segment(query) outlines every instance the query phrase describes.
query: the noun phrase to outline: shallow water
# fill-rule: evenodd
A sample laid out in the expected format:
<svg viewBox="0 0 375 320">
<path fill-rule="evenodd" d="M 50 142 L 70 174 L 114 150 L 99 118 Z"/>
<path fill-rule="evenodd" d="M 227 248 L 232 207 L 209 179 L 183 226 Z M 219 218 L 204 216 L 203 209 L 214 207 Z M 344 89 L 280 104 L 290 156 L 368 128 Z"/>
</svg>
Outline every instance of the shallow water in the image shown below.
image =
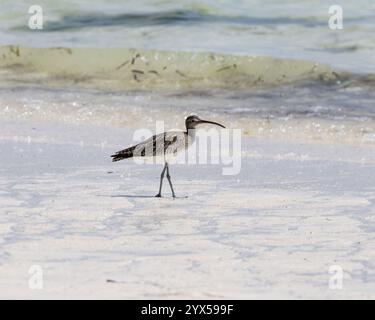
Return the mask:
<svg viewBox="0 0 375 320">
<path fill-rule="evenodd" d="M 3 119 L 17 119 L 92 123 L 113 126 L 141 126 L 167 116 L 171 126 L 181 126 L 185 115 L 193 112 L 224 121 L 232 127 L 241 127 L 246 134 L 287 139 L 296 138 L 361 144 L 374 142 L 375 126 L 374 86 L 375 82 L 375 6 L 371 0 L 351 1 L 335 1 L 344 8 L 344 29 L 335 31 L 328 28 L 328 4 L 324 1 L 216 1 L 210 0 L 198 1 L 90 1 L 86 0 L 57 2 L 48 0 L 38 2 L 44 8 L 45 20 L 44 29 L 40 31 L 30 30 L 26 27 L 28 7 L 33 3 L 25 1 L 3 1 L 0 16 L 0 114 Z"/>
<path fill-rule="evenodd" d="M 155 133 L 155 121 L 164 121 L 166 130 L 177 128 L 184 129 L 184 118 L 190 114 L 198 114 L 204 118 L 218 121 L 230 128 L 241 128 L 244 135 L 281 139 L 286 140 L 313 141 L 323 143 L 337 143 L 375 145 L 375 117 L 371 103 L 375 97 L 373 91 L 364 93 L 359 90 L 332 88 L 328 90 L 324 88 L 310 87 L 297 88 L 293 86 L 280 87 L 270 92 L 268 89 L 251 92 L 238 92 L 218 90 L 199 92 L 194 91 L 152 92 L 137 91 L 127 92 L 112 92 L 73 88 L 46 88 L 42 86 L 12 86 L 11 89 L 7 88 L 0 89 L 0 118 L 7 120 L 24 120 L 34 122 L 55 122 L 116 127 L 126 127 L 134 129 L 146 128 Z M 52 141 L 57 137 L 49 137 Z M 353 104 L 354 99 L 358 105 Z"/>
<path fill-rule="evenodd" d="M 256 0 L 248 1 L 212 0 L 190 1 L 162 1 L 140 0 L 122 1 L 86 0 L 57 2 L 52 0 L 42 0 L 37 3 L 44 8 L 45 22 L 43 31 L 30 31 L 25 24 L 27 20 L 27 9 L 35 2 L 28 0 L 20 0 L 16 2 L 9 0 L 3 0 L 0 16 L 0 44 L 17 44 L 23 46 L 49 47 L 53 46 L 80 47 L 113 47 L 186 51 L 210 51 L 231 54 L 254 55 L 310 60 L 327 63 L 339 69 L 366 73 L 375 71 L 375 55 L 373 54 L 375 46 L 375 7 L 372 0 L 338 0 L 333 3 L 342 6 L 344 11 L 344 29 L 336 31 L 328 29 L 328 4 L 325 0 L 315 1 L 304 0 L 300 1 L 266 1 Z"/>
</svg>

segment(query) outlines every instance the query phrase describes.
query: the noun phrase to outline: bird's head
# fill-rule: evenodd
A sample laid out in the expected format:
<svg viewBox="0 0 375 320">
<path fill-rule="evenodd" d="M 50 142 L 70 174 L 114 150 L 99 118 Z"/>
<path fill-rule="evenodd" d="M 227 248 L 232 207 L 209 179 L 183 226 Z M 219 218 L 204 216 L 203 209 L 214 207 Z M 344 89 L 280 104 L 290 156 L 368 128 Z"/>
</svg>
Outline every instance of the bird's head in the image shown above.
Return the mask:
<svg viewBox="0 0 375 320">
<path fill-rule="evenodd" d="M 195 129 L 198 124 L 202 124 L 205 123 L 217 125 L 223 128 L 225 128 L 224 126 L 216 122 L 205 120 L 200 119 L 199 117 L 195 115 L 191 115 L 186 118 L 185 123 L 187 130 L 191 129 Z"/>
</svg>

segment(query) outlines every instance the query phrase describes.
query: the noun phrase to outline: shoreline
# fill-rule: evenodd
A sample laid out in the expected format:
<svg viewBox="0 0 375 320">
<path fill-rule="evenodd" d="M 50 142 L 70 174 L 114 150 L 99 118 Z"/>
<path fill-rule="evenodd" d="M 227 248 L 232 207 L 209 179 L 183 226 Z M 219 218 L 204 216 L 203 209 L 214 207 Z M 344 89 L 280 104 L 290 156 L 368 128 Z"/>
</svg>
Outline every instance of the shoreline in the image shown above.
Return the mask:
<svg viewBox="0 0 375 320">
<path fill-rule="evenodd" d="M 109 130 L 125 128 L 137 129 L 142 128 L 155 131 L 155 121 L 164 121 L 165 130 L 184 128 L 184 117 L 194 114 L 227 124 L 231 128 L 241 129 L 244 136 L 262 139 L 318 144 L 362 145 L 371 148 L 375 146 L 375 118 L 369 106 L 360 111 L 356 106 L 361 100 L 346 102 L 346 96 L 341 97 L 342 103 L 350 105 L 343 108 L 329 105 L 330 96 L 317 97 L 316 106 L 310 107 L 312 99 L 300 103 L 297 97 L 293 97 L 300 89 L 286 88 L 271 92 L 263 91 L 248 94 L 215 92 L 198 93 L 188 92 L 140 92 L 136 93 L 122 92 L 102 92 L 73 88 L 59 89 L 16 87 L 1 87 L 0 115 L 2 122 L 23 121 L 33 123 L 47 123 L 68 125 L 109 127 Z M 364 96 L 364 103 L 368 104 L 370 97 Z M 308 96 L 314 97 L 315 92 L 311 91 Z"/>
</svg>

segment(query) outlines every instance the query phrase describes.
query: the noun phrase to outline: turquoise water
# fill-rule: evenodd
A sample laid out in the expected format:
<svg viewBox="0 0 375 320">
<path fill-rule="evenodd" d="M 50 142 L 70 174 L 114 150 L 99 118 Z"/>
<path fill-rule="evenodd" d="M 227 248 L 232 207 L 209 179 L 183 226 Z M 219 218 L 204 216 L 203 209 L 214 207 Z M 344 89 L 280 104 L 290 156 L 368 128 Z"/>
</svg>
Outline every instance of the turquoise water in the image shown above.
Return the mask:
<svg viewBox="0 0 375 320">
<path fill-rule="evenodd" d="M 358 73 L 375 73 L 375 4 L 373 0 L 339 0 L 333 2 L 342 6 L 344 11 L 344 30 L 330 30 L 328 26 L 328 12 L 329 2 L 316 0 L 284 1 L 279 0 L 265 1 L 256 0 L 250 1 L 211 0 L 191 1 L 140 0 L 122 1 L 87 0 L 65 1 L 42 0 L 37 2 L 44 10 L 45 22 L 43 31 L 32 31 L 27 28 L 29 6 L 35 4 L 35 0 L 2 0 L 0 16 L 0 45 L 15 44 L 23 46 L 49 47 L 54 46 L 79 47 L 112 47 L 196 51 L 207 51 L 232 54 L 269 56 L 282 58 L 311 60 L 328 64 L 336 68 Z"/>
</svg>

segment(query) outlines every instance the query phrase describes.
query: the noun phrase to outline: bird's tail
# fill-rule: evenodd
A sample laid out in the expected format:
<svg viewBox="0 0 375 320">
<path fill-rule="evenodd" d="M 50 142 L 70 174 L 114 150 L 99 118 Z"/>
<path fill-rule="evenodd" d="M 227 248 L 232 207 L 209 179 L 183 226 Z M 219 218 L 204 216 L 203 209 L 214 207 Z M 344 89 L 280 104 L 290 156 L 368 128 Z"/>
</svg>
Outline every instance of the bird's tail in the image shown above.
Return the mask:
<svg viewBox="0 0 375 320">
<path fill-rule="evenodd" d="M 134 153 L 135 146 L 116 152 L 114 155 L 111 155 L 113 163 L 114 162 L 119 161 L 125 159 L 133 157 Z"/>
</svg>

